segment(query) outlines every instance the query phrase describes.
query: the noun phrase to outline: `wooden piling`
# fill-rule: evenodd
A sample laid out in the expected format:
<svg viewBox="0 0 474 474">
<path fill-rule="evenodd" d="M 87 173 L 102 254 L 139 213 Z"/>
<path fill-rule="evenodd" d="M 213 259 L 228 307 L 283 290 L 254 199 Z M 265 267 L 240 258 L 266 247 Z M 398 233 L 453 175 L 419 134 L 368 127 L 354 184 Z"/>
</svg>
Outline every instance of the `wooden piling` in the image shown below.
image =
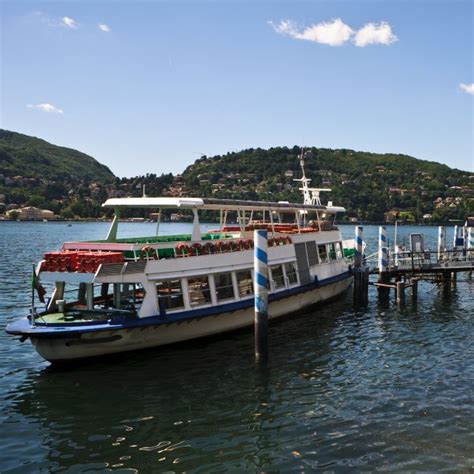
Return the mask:
<svg viewBox="0 0 474 474">
<path fill-rule="evenodd" d="M 397 305 L 401 306 L 402 305 L 404 304 L 405 300 L 405 283 L 401 281 L 400 281 L 396 283 L 396 297 Z"/>
<path fill-rule="evenodd" d="M 390 279 L 389 275 L 385 273 L 386 274 L 379 274 L 378 281 L 381 285 L 377 285 L 377 289 L 380 302 L 384 302 L 389 299 L 390 291 Z"/>
<path fill-rule="evenodd" d="M 367 306 L 368 302 L 369 272 L 369 268 L 357 268 L 354 273 L 354 302 L 358 305 Z"/>
<path fill-rule="evenodd" d="M 254 230 L 254 283 L 255 305 L 254 330 L 255 342 L 254 346 L 255 350 L 255 358 L 257 363 L 264 364 L 268 361 L 268 290 L 269 286 L 268 275 L 267 236 L 267 230 Z"/>
<path fill-rule="evenodd" d="M 451 288 L 451 275 L 449 271 L 444 271 L 442 274 L 442 279 L 443 291 L 445 292 L 449 292 Z"/>
<path fill-rule="evenodd" d="M 418 291 L 418 283 L 419 279 L 417 278 L 412 278 L 411 281 L 411 298 L 412 302 L 416 302 L 417 301 Z"/>
<path fill-rule="evenodd" d="M 369 283 L 370 275 L 369 268 L 365 266 L 363 275 L 363 303 L 364 305 L 368 305 L 368 299 Z"/>
<path fill-rule="evenodd" d="M 367 305 L 368 302 L 369 269 L 364 267 L 363 266 L 363 227 L 359 226 L 356 226 L 355 231 L 355 245 L 354 272 L 354 301 L 356 304 Z"/>
</svg>

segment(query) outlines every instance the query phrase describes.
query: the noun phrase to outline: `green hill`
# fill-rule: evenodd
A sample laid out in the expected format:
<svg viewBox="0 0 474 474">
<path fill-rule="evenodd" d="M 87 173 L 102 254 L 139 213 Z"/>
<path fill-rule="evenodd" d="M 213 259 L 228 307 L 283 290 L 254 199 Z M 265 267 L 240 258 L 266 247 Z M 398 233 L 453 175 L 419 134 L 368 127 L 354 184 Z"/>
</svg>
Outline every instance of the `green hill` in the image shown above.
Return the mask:
<svg viewBox="0 0 474 474">
<path fill-rule="evenodd" d="M 349 216 L 368 221 L 383 221 L 385 211 L 393 209 L 409 211 L 415 219 L 421 221 L 424 214 L 433 214 L 435 220 L 463 219 L 467 213 L 472 212 L 474 189 L 474 183 L 468 172 L 450 168 L 446 165 L 397 154 L 379 154 L 343 149 L 338 150 L 314 148 L 307 148 L 306 173 L 312 180 L 312 186 L 332 189 L 331 193 L 324 193 L 324 200 L 328 199 L 347 208 Z M 187 194 L 231 198 L 301 201 L 301 194 L 293 178 L 302 177 L 298 159 L 302 148 L 277 147 L 266 150 L 258 148 L 207 158 L 203 157 L 187 168 L 183 174 Z M 443 203 L 436 207 L 434 201 L 442 197 Z"/>
<path fill-rule="evenodd" d="M 90 156 L 75 150 L 51 144 L 41 139 L 6 130 L 0 130 L 0 173 L 7 177 L 24 176 L 39 178 L 44 178 L 49 180 L 66 179 L 110 181 L 115 177 L 108 167 L 101 164 Z"/>
<path fill-rule="evenodd" d="M 279 200 L 301 202 L 302 198 L 294 179 L 302 176 L 299 161 L 300 147 L 277 147 L 266 150 L 258 148 L 209 157 L 203 156 L 178 176 L 149 174 L 128 178 L 118 178 L 106 167 L 93 158 L 78 151 L 53 145 L 40 139 L 0 129 L 0 212 L 27 205 L 50 209 L 64 217 L 100 217 L 105 213 L 101 205 L 108 197 L 140 196 L 145 185 L 148 196 L 206 196 L 274 201 Z M 323 202 L 329 200 L 347 209 L 347 218 L 353 217 L 366 222 L 382 222 L 385 212 L 392 210 L 404 211 L 402 215 L 408 220 L 440 222 L 452 219 L 462 220 L 474 213 L 474 177 L 468 172 L 450 168 L 443 164 L 420 160 L 406 155 L 370 153 L 344 149 L 337 150 L 316 148 L 306 148 L 306 173 L 313 187 L 331 188 L 332 192 L 323 194 Z M 130 215 L 147 215 L 146 211 L 133 210 Z"/>
</svg>

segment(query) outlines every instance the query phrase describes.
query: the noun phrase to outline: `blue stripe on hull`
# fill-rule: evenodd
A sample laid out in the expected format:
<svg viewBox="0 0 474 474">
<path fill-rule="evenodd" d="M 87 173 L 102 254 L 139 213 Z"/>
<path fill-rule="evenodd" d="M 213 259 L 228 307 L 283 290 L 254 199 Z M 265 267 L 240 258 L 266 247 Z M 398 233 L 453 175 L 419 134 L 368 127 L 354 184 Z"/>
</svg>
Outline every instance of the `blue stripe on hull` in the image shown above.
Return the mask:
<svg viewBox="0 0 474 474">
<path fill-rule="evenodd" d="M 174 313 L 163 316 L 153 316 L 141 318 L 125 319 L 114 319 L 113 322 L 106 324 L 99 324 L 95 323 L 76 325 L 71 327 L 71 324 L 59 325 L 42 325 L 38 322 L 35 327 L 31 327 L 27 317 L 7 325 L 6 331 L 10 334 L 17 335 L 24 335 L 42 338 L 67 337 L 87 332 L 92 332 L 107 331 L 150 326 L 155 326 L 188 320 L 218 315 L 222 313 L 228 313 L 248 308 L 254 306 L 254 298 L 247 299 L 225 304 Z M 352 277 L 350 270 L 333 277 L 318 281 L 317 279 L 311 283 L 269 294 L 269 303 L 276 301 L 348 279 Z"/>
</svg>

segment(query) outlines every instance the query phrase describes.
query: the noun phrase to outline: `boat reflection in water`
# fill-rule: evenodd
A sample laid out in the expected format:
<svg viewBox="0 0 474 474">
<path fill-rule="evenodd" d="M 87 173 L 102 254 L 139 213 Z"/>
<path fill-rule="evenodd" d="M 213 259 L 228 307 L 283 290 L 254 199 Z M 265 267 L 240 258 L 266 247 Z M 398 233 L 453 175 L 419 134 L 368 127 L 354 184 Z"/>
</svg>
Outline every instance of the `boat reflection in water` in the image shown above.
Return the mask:
<svg viewBox="0 0 474 474">
<path fill-rule="evenodd" d="M 36 469 L 54 470 L 68 465 L 78 470 L 114 468 L 136 469 L 140 472 L 163 470 L 188 470 L 199 465 L 211 468 L 225 461 L 237 469 L 269 465 L 276 461 L 297 434 L 297 425 L 304 422 L 306 411 L 315 408 L 314 394 L 304 393 L 309 384 L 317 384 L 317 392 L 329 393 L 332 330 L 342 322 L 337 319 L 348 305 L 350 298 L 331 305 L 331 311 L 321 314 L 322 307 L 317 307 L 310 313 L 294 315 L 271 327 L 271 366 L 268 371 L 255 367 L 253 355 L 253 335 L 248 330 L 166 348 L 152 349 L 133 354 L 118 354 L 92 364 L 85 362 L 76 365 L 73 371 L 51 366 L 39 373 L 30 375 L 11 395 L 15 400 L 9 410 L 11 417 L 23 416 L 34 429 L 35 442 L 25 444 L 21 449 L 24 459 L 28 459 Z M 306 407 L 289 417 L 283 416 L 288 398 L 295 389 Z M 10 465 L 18 467 L 18 450 Z M 262 455 L 246 459 L 257 448 Z"/>
</svg>

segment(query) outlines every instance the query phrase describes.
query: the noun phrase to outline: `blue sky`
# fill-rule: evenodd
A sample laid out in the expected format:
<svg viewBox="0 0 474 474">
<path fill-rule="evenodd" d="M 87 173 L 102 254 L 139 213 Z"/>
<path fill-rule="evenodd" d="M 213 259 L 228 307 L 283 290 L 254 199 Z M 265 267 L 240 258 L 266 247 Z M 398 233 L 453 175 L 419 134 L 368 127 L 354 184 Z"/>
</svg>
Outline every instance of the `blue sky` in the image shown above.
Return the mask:
<svg viewBox="0 0 474 474">
<path fill-rule="evenodd" d="M 35 136 L 88 153 L 109 166 L 118 176 L 181 171 L 202 154 L 212 155 L 245 148 L 300 145 L 408 154 L 470 171 L 474 170 L 473 110 L 474 106 L 473 1 L 361 1 L 195 2 L 174 1 L 28 2 L 4 0 L 1 4 L 1 127 Z"/>
</svg>

